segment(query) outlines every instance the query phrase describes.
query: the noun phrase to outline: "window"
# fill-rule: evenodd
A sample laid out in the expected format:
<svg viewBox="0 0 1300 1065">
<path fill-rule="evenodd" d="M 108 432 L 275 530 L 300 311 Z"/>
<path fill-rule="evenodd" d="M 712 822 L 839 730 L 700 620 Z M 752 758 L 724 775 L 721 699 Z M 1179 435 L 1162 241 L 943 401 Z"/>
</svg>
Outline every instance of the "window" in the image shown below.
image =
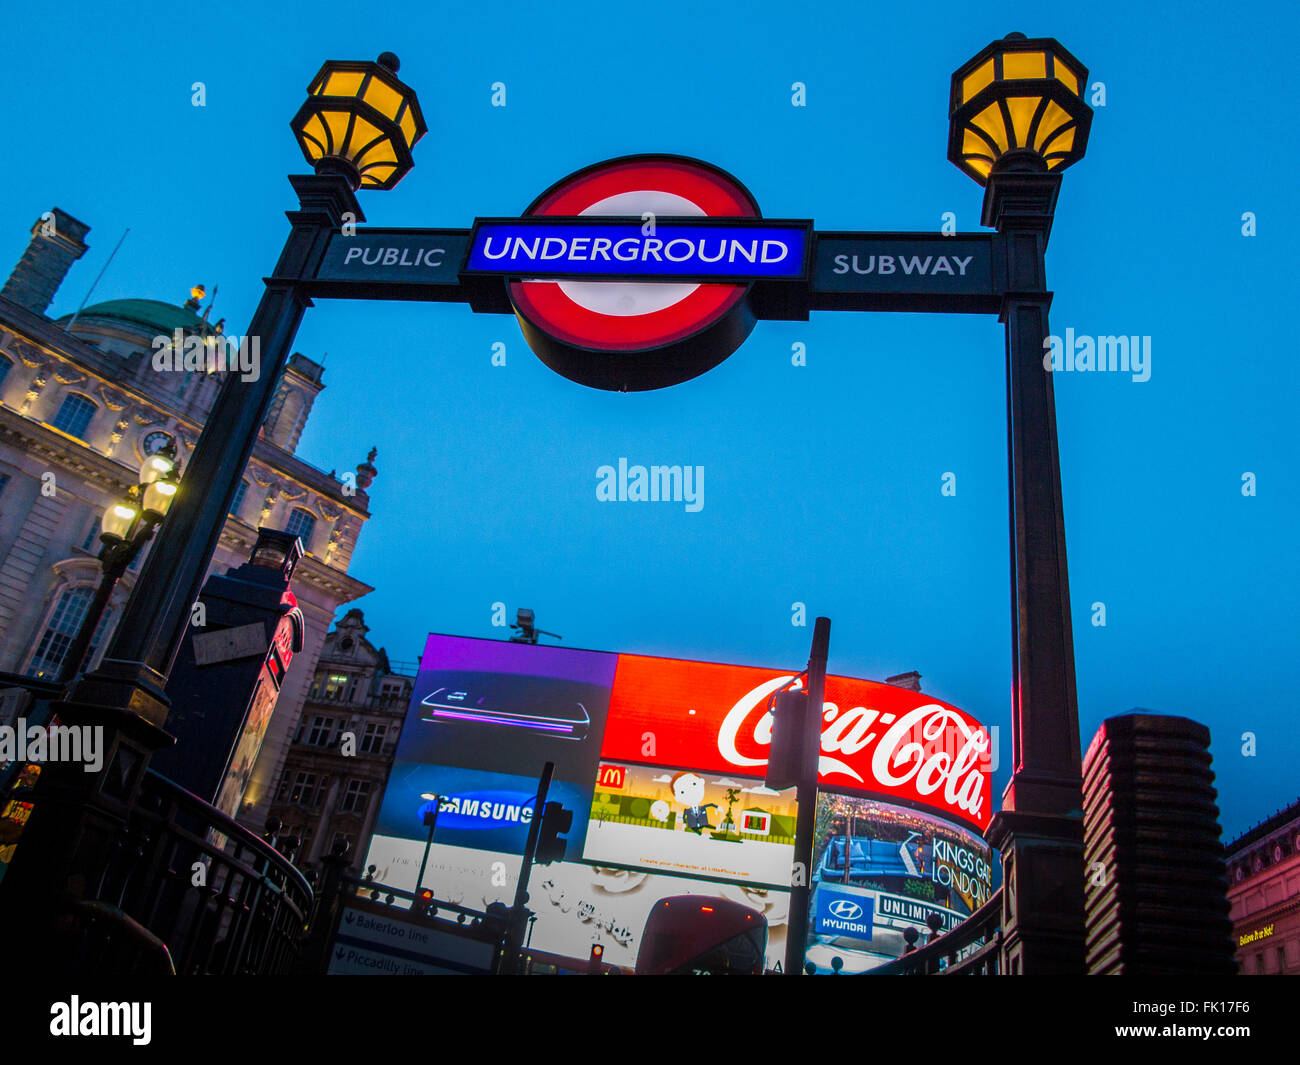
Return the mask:
<svg viewBox="0 0 1300 1065">
<path fill-rule="evenodd" d="M 343 696 L 343 691 L 348 682 L 349 676 L 342 674 L 330 674 L 327 678 L 322 698 L 333 700 L 340 700 Z"/>
<path fill-rule="evenodd" d="M 364 814 L 368 801 L 370 782 L 354 779 L 348 781 L 340 805 L 340 811 L 349 813 Z"/>
<path fill-rule="evenodd" d="M 82 440 L 97 407 L 92 401 L 77 393 L 70 393 L 65 398 L 51 424 L 56 428 Z"/>
<path fill-rule="evenodd" d="M 305 743 L 310 745 L 324 747 L 330 744 L 335 724 L 335 719 L 329 717 L 315 716 L 309 729 Z"/>
<path fill-rule="evenodd" d="M 10 479 L 8 475 L 0 475 L 0 497 L 2 497 L 4 490 Z"/>
<path fill-rule="evenodd" d="M 1276 948 L 1278 967 L 1278 973 L 1286 973 L 1286 962 L 1284 946 L 1279 946 Z"/>
<path fill-rule="evenodd" d="M 248 487 L 248 481 L 241 481 L 227 513 L 234 516 L 238 516 L 241 507 Z"/>
<path fill-rule="evenodd" d="M 367 723 L 360 747 L 361 753 L 368 754 L 376 754 L 380 752 L 387 732 L 386 726 L 378 723 Z"/>
<path fill-rule="evenodd" d="M 57 676 L 62 666 L 66 655 L 86 615 L 93 593 L 90 587 L 66 589 L 60 594 L 47 626 L 40 639 L 27 672 L 28 676 L 50 679 Z"/>
<path fill-rule="evenodd" d="M 0 355 L 0 385 L 4 382 L 13 365 L 12 361 L 6 356 Z"/>
<path fill-rule="evenodd" d="M 97 551 L 98 538 L 101 528 L 101 518 L 98 516 L 94 516 L 89 527 L 81 546 L 82 550 L 89 552 Z"/>
<path fill-rule="evenodd" d="M 310 549 L 311 540 L 316 520 L 308 511 L 302 508 L 294 508 L 290 515 L 285 532 L 297 536 L 301 539 L 305 551 Z"/>
<path fill-rule="evenodd" d="M 289 796 L 289 802 L 309 807 L 315 807 L 318 803 L 319 786 L 315 773 L 298 772 Z"/>
</svg>

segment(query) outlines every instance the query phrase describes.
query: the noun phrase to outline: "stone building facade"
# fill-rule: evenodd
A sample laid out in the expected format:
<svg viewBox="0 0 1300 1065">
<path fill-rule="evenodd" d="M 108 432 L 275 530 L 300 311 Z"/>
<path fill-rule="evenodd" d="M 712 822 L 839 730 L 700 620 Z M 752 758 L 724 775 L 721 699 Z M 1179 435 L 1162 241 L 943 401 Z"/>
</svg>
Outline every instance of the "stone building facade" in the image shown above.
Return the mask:
<svg viewBox="0 0 1300 1065">
<path fill-rule="evenodd" d="M 210 321 L 197 286 L 181 306 L 150 299 L 119 299 L 87 306 L 76 315 L 53 320 L 45 314 L 70 266 L 85 252 L 88 226 L 56 208 L 35 223 L 27 250 L 0 292 L 0 671 L 56 678 L 99 580 L 100 520 L 107 505 L 123 498 L 147 456 L 173 442 L 183 467 L 219 390 L 224 372 L 159 370 L 154 357 L 159 337 L 197 337 L 212 345 L 224 334 L 224 322 Z M 322 385 L 322 366 L 300 354 L 292 355 L 221 535 L 209 573 L 223 573 L 248 560 L 259 525 L 297 533 L 306 551 L 292 583 L 305 620 L 305 646 L 290 667 L 250 787 L 249 797 L 264 795 L 275 777 L 336 610 L 373 590 L 347 572 L 357 540 L 369 514 L 367 489 L 376 472 L 368 459 L 341 479 L 305 463 L 294 451 Z M 91 647 L 87 668 L 102 656 L 143 561 L 143 552 L 119 583 Z M 260 829 L 266 811 L 246 807 L 248 824 Z"/>
<path fill-rule="evenodd" d="M 363 613 L 354 607 L 327 636 L 269 808 L 270 816 L 281 823 L 280 834 L 298 838 L 297 864 L 309 873 L 319 868 L 320 858 L 330 853 L 337 840 L 346 840 L 354 864 L 366 855 L 415 680 L 414 675 L 395 672 L 384 650 L 369 643 Z"/>
<path fill-rule="evenodd" d="M 1300 974 L 1300 800 L 1243 834 L 1225 848 L 1228 876 L 1228 894 L 1239 975 Z"/>
</svg>

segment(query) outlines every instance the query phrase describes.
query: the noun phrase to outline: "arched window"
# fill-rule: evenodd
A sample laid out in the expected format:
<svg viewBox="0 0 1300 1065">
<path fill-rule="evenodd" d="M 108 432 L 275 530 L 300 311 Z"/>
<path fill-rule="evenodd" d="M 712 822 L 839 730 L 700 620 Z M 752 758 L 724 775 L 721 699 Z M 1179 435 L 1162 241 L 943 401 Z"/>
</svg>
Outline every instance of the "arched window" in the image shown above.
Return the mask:
<svg viewBox="0 0 1300 1065">
<path fill-rule="evenodd" d="M 311 541 L 316 519 L 306 510 L 302 508 L 294 508 L 290 515 L 285 531 L 300 538 L 303 545 L 304 551 L 310 551 Z"/>
<path fill-rule="evenodd" d="M 93 595 L 93 588 L 87 587 L 64 589 L 59 595 L 54 609 L 42 635 L 27 671 L 28 676 L 50 679 L 58 676 L 68 650 L 76 636 L 84 619 Z"/>
<path fill-rule="evenodd" d="M 69 393 L 64 399 L 52 423 L 54 427 L 73 436 L 84 440 L 84 434 L 97 408 L 96 404 L 83 395 L 76 393 Z"/>
</svg>

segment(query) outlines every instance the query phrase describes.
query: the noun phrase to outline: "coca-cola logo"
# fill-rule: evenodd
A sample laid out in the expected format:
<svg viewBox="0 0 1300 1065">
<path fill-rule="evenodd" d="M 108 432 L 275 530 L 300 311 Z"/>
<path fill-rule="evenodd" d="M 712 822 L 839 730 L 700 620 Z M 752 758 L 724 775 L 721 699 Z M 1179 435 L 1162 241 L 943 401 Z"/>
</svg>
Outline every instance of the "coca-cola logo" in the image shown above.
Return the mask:
<svg viewBox="0 0 1300 1065">
<path fill-rule="evenodd" d="M 931 701 L 898 714 L 859 705 L 843 710 L 834 701 L 824 700 L 818 778 L 827 785 L 838 783 L 897 789 L 909 786 L 920 797 L 961 811 L 966 818 L 981 824 L 987 822 L 988 732 L 970 723 L 956 709 Z M 791 685 L 794 677 L 786 674 L 760 684 L 736 701 L 724 718 L 718 732 L 718 751 L 725 761 L 738 768 L 766 766 L 772 737 L 772 714 L 766 709 L 770 695 Z M 855 756 L 871 747 L 869 762 Z M 873 781 L 869 782 L 859 770 L 869 768 Z"/>
<path fill-rule="evenodd" d="M 879 795 L 884 799 L 922 805 L 983 830 L 991 818 L 991 774 L 995 764 L 988 732 L 963 711 L 919 692 L 876 682 L 833 675 L 827 676 L 820 723 L 819 784 L 825 788 Z M 763 778 L 771 751 L 773 719 L 766 709 L 774 693 L 793 684 L 792 674 L 760 667 L 738 666 L 622 654 L 619 658 L 600 752 L 604 761 L 659 765 L 671 768 Z"/>
</svg>

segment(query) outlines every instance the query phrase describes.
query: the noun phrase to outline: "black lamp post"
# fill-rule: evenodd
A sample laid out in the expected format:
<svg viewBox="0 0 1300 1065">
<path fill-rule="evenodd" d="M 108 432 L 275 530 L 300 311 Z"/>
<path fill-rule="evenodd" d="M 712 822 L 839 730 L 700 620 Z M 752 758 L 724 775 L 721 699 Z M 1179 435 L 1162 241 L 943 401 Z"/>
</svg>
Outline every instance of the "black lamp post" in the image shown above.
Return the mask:
<svg viewBox="0 0 1300 1065">
<path fill-rule="evenodd" d="M 231 372 L 226 378 L 187 466 L 188 491 L 179 497 L 143 568 L 113 639 L 96 671 L 79 677 L 65 699 L 52 707 L 63 725 L 103 728 L 104 768 L 95 774 L 78 765 L 51 763 L 33 795 L 34 809 L 0 892 L 0 932 L 8 943 L 28 943 L 35 952 L 45 951 L 49 924 L 68 902 L 94 890 L 95 878 L 118 843 L 152 753 L 172 743 L 164 728 L 170 703 L 163 691 L 231 503 L 271 403 L 309 299 L 301 284 L 313 275 L 330 236 L 344 225 L 365 222 L 354 192 L 359 188 L 390 189 L 412 168 L 411 148 L 427 130 L 414 92 L 397 78 L 398 57 L 384 52 L 377 62 L 326 62 L 318 72 L 291 126 L 315 174 L 290 176 L 300 208 L 286 213 L 292 228 L 246 333 L 261 344 L 260 373 L 254 378 Z"/>
<path fill-rule="evenodd" d="M 102 519 L 101 548 L 98 557 L 101 563 L 101 580 L 73 643 L 65 656 L 58 680 L 65 683 L 79 673 L 117 582 L 153 536 L 156 529 L 168 512 L 176 494 L 180 471 L 173 442 L 147 458 L 141 470 L 139 483 L 131 488 L 124 499 L 108 506 Z"/>
<path fill-rule="evenodd" d="M 1084 973 L 1083 838 L 1080 748 L 1061 487 L 1052 377 L 1043 362 L 1052 294 L 1046 287 L 1045 253 L 1063 170 L 1084 155 L 1092 114 L 1082 96 L 1088 71 L 1055 40 L 1013 34 L 988 46 L 952 76 L 949 159 L 986 187 L 982 222 L 1003 234 L 1008 282 L 1000 313 L 1006 332 L 1012 586 L 1012 778 L 986 835 L 1003 862 L 1004 973 Z"/>
</svg>

